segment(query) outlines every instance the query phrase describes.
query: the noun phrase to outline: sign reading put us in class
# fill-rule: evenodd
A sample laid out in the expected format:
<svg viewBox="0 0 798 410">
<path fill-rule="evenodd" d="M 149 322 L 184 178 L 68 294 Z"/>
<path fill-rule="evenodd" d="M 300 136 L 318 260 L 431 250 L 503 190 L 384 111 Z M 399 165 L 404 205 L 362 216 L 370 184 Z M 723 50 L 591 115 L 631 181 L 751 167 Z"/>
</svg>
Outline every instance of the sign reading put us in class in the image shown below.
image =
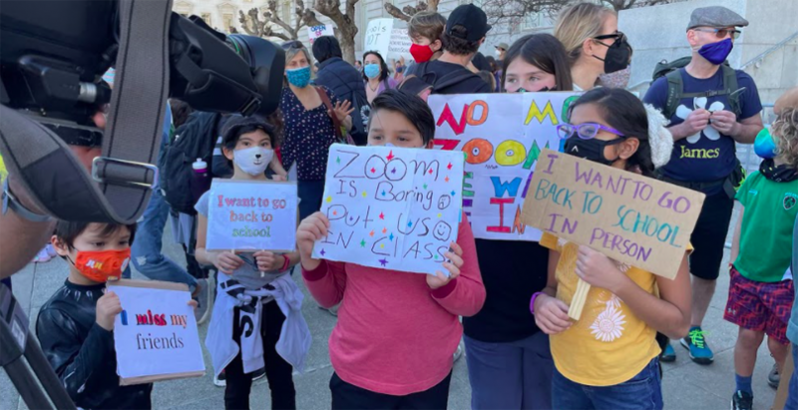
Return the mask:
<svg viewBox="0 0 798 410">
<path fill-rule="evenodd" d="M 206 247 L 208 249 L 237 250 L 264 250 L 290 252 L 295 249 L 298 205 L 297 186 L 295 182 L 244 181 L 224 179 L 214 179 L 210 190 Z"/>
<path fill-rule="evenodd" d="M 464 157 L 462 153 L 415 148 L 381 147 L 357 147 L 335 143 L 330 149 L 321 212 L 325 213 L 330 222 L 328 236 L 315 243 L 313 254 L 315 258 L 356 263 L 360 265 L 422 274 L 448 273 L 441 265 L 452 241 L 457 241 L 461 212 Z"/>
<path fill-rule="evenodd" d="M 189 303 L 191 297 L 188 287 L 184 284 L 168 282 L 127 280 L 122 280 L 108 283 L 107 289 L 118 295 L 123 311 L 115 318 L 114 329 L 114 340 L 117 362 L 117 372 L 120 377 L 120 385 L 131 385 L 173 379 L 204 376 L 205 369 L 194 312 Z"/>
<path fill-rule="evenodd" d="M 705 195 L 699 192 L 555 151 L 544 149 L 529 187 L 522 213 L 522 222 L 567 240 L 590 247 L 618 261 L 670 279 L 675 278 L 688 246 L 690 237 L 701 210 Z"/>
</svg>

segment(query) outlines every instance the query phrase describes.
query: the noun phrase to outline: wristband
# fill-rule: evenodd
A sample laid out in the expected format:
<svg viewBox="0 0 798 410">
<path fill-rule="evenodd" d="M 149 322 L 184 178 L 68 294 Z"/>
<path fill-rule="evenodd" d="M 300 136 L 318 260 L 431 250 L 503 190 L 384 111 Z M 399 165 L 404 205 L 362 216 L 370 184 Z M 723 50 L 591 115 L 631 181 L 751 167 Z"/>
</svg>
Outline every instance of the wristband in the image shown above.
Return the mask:
<svg viewBox="0 0 798 410">
<path fill-rule="evenodd" d="M 284 263 L 281 269 L 280 270 L 281 272 L 287 270 L 288 267 L 290 263 L 290 259 L 284 254 L 280 255 L 283 256 L 284 260 Z"/>
<path fill-rule="evenodd" d="M 535 314 L 534 307 L 534 303 L 539 295 L 543 294 L 543 292 L 535 292 L 532 296 L 530 302 L 529 309 L 530 307 L 530 312 L 533 316 Z"/>
</svg>

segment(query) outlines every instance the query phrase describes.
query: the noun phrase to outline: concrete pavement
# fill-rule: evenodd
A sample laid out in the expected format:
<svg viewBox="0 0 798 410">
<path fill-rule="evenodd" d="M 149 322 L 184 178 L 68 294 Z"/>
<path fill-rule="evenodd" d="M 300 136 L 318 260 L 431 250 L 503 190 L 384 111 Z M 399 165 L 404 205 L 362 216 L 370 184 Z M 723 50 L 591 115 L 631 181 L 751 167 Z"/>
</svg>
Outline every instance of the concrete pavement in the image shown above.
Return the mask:
<svg viewBox="0 0 798 410">
<path fill-rule="evenodd" d="M 699 366 L 690 361 L 685 349 L 673 342 L 678 357 L 676 363 L 664 364 L 663 394 L 666 409 L 728 409 L 734 386 L 733 351 L 737 328 L 722 319 L 728 288 L 728 275 L 724 273 L 719 280 L 716 294 L 712 302 L 704 328 L 708 333 L 708 341 L 715 353 L 715 363 L 709 366 Z M 326 312 L 317 308 L 302 283 L 298 281 L 306 295 L 303 311 L 313 335 L 313 342 L 307 362 L 307 372 L 294 375 L 297 397 L 297 404 L 300 409 L 325 409 L 330 407 L 329 381 L 332 371 L 327 350 L 327 341 L 336 319 Z M 223 409 L 223 388 L 214 387 L 210 370 L 205 377 L 156 383 L 153 395 L 154 409 Z M 40 308 L 63 282 L 67 273 L 67 263 L 57 258 L 42 264 L 30 264 L 21 272 L 13 276 L 14 294 L 25 309 L 33 325 Z M 766 379 L 773 362 L 764 343 L 759 351 L 754 379 L 755 409 L 770 409 L 776 392 L 767 385 Z M 450 391 L 449 408 L 454 409 L 469 409 L 471 392 L 465 360 L 455 363 Z M 0 410 L 26 409 L 4 371 L 0 371 Z M 264 377 L 252 386 L 251 408 L 270 408 L 268 386 Z M 166 254 L 180 263 L 185 262 L 180 247 L 171 243 L 171 235 L 167 232 L 164 242 Z M 200 327 L 202 341 L 207 330 L 207 323 Z M 206 367 L 211 368 L 210 359 L 205 351 Z M 133 278 L 143 278 L 136 272 Z M 723 265 L 727 265 L 728 253 Z"/>
</svg>

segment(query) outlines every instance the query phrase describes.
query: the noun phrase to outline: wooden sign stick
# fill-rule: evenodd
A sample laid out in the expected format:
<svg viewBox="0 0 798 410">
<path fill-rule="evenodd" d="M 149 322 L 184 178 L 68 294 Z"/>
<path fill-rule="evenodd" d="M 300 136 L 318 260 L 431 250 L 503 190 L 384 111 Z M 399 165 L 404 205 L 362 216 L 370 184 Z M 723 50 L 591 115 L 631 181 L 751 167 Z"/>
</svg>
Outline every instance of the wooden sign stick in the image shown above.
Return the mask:
<svg viewBox="0 0 798 410">
<path fill-rule="evenodd" d="M 575 321 L 579 320 L 581 316 L 583 308 L 587 298 L 591 285 L 586 282 L 580 278 L 578 280 L 576 290 L 572 298 L 568 313 L 568 316 Z"/>
</svg>

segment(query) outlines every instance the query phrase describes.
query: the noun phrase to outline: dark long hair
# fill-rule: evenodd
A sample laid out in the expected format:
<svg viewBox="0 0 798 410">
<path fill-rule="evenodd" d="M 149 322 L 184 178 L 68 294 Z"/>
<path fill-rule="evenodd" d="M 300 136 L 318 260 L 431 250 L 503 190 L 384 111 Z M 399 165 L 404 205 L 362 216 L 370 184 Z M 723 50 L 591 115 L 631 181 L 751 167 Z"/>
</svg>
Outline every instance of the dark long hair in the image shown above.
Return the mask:
<svg viewBox="0 0 798 410">
<path fill-rule="evenodd" d="M 371 50 L 373 51 L 366 51 L 363 55 L 363 78 L 367 83 L 369 79 L 365 74 L 365 60 L 368 55 L 374 55 L 378 58 L 380 62 L 381 72 L 379 80 L 384 81 L 390 75 L 390 71 L 384 59 L 379 52 Z"/>
<path fill-rule="evenodd" d="M 555 76 L 555 86 L 557 91 L 569 91 L 573 89 L 573 82 L 570 67 L 565 49 L 558 39 L 549 34 L 542 33 L 526 35 L 514 42 L 505 55 L 501 83 L 501 89 L 503 90 L 508 67 L 515 59 L 520 57 L 526 62 L 535 66 L 546 72 Z"/>
<path fill-rule="evenodd" d="M 371 114 L 369 120 L 368 128 L 370 129 L 371 122 L 375 115 L 380 110 L 386 110 L 396 112 L 405 116 L 411 124 L 417 128 L 425 145 L 434 138 L 435 130 L 435 119 L 430 108 L 426 102 L 416 95 L 403 91 L 391 89 L 387 90 L 375 97 L 371 105 Z"/>
<path fill-rule="evenodd" d="M 595 104 L 599 109 L 604 120 L 613 128 L 621 132 L 624 136 L 637 138 L 640 143 L 636 152 L 627 160 L 626 169 L 632 171 L 638 169 L 644 176 L 655 177 L 655 167 L 652 161 L 652 153 L 648 135 L 648 122 L 647 111 L 640 99 L 624 89 L 600 87 L 592 89 L 584 94 L 569 107 L 569 119 L 573 109 L 580 105 L 587 104 Z"/>
</svg>

